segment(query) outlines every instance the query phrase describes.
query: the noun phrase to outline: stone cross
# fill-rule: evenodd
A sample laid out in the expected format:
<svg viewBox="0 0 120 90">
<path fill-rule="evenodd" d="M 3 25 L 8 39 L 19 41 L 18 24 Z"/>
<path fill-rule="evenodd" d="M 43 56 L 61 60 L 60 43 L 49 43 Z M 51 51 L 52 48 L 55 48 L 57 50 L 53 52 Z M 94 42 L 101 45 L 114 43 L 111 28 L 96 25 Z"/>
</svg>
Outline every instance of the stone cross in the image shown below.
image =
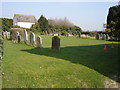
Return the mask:
<svg viewBox="0 0 120 90">
<path fill-rule="evenodd" d="M 32 32 L 31 31 L 30 37 L 30 41 L 31 45 L 35 46 L 35 34 Z"/>
<path fill-rule="evenodd" d="M 42 39 L 39 35 L 37 38 L 37 47 L 42 48 Z"/>
<path fill-rule="evenodd" d="M 16 40 L 18 43 L 18 36 L 20 35 L 18 31 L 16 33 Z"/>
<path fill-rule="evenodd" d="M 28 41 L 28 35 L 26 30 L 24 30 L 24 42 L 27 43 Z"/>
<path fill-rule="evenodd" d="M 55 35 L 52 39 L 52 51 L 60 51 L 60 38 L 56 36 Z"/>
</svg>

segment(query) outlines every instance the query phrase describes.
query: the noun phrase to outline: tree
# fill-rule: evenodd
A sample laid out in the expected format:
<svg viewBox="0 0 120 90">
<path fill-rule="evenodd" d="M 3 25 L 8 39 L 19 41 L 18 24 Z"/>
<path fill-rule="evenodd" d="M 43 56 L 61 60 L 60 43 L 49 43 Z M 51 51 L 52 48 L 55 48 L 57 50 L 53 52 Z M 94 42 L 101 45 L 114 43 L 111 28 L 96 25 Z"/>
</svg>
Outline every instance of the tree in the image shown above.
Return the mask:
<svg viewBox="0 0 120 90">
<path fill-rule="evenodd" d="M 52 30 L 52 32 L 57 32 L 55 33 L 61 32 L 61 34 L 65 35 L 67 33 L 71 33 L 78 34 L 76 33 L 81 32 L 81 28 L 77 26 L 76 26 L 73 24 L 65 17 L 64 19 L 59 18 L 61 19 L 54 18 L 56 19 L 49 19 L 48 21 L 50 30 Z"/>
<path fill-rule="evenodd" d="M 107 27 L 106 31 L 110 31 L 108 32 L 111 36 L 119 38 L 120 36 L 120 5 L 116 5 L 118 6 L 114 6 L 109 8 L 109 12 L 107 18 Z"/>
<path fill-rule="evenodd" d="M 4 18 L 0 18 L 1 25 L 0 26 L 0 30 L 7 31 L 11 30 L 10 29 L 13 25 L 13 20 L 12 19 Z"/>
<path fill-rule="evenodd" d="M 48 21 L 42 14 L 41 16 L 38 20 L 38 25 L 41 29 L 42 32 L 48 32 L 48 28 L 49 26 Z"/>
<path fill-rule="evenodd" d="M 39 31 L 37 32 L 41 32 L 41 29 L 37 23 L 34 24 L 33 23 L 30 29 L 31 31 L 35 32 Z"/>
</svg>

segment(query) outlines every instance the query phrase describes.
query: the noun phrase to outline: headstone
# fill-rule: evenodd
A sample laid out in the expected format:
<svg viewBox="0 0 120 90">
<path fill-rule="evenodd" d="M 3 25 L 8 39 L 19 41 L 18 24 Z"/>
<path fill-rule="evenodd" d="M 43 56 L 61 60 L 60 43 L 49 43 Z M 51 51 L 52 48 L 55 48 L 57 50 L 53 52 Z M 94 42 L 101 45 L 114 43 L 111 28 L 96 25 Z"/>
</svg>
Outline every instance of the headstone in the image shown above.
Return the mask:
<svg viewBox="0 0 120 90">
<path fill-rule="evenodd" d="M 8 39 L 8 32 L 6 30 L 5 33 L 6 39 Z"/>
<path fill-rule="evenodd" d="M 55 35 L 52 39 L 52 51 L 60 51 L 60 38 L 56 36 Z"/>
<path fill-rule="evenodd" d="M 52 33 L 52 36 L 54 36 L 54 33 Z"/>
<path fill-rule="evenodd" d="M 104 34 L 102 34 L 102 40 L 106 40 L 106 35 Z"/>
<path fill-rule="evenodd" d="M 5 39 L 5 32 L 3 30 L 2 34 L 2 38 Z"/>
<path fill-rule="evenodd" d="M 69 33 L 68 34 L 67 32 L 66 37 L 69 37 Z"/>
<path fill-rule="evenodd" d="M 101 32 L 100 37 L 101 40 L 103 35 L 103 34 Z"/>
<path fill-rule="evenodd" d="M 21 39 L 19 38 L 21 38 L 19 34 L 18 37 L 18 43 L 20 43 Z"/>
<path fill-rule="evenodd" d="M 37 47 L 42 48 L 42 39 L 39 35 L 37 38 Z"/>
<path fill-rule="evenodd" d="M 58 36 L 61 36 L 60 32 L 59 34 L 58 32 Z"/>
<path fill-rule="evenodd" d="M 13 38 L 12 33 L 12 32 L 10 32 L 10 40 L 12 40 L 12 36 Z"/>
<path fill-rule="evenodd" d="M 30 35 L 30 41 L 31 45 L 33 45 L 34 47 L 35 43 L 35 34 L 32 32 Z"/>
<path fill-rule="evenodd" d="M 100 35 L 98 34 L 96 34 L 96 39 L 99 40 L 100 39 Z"/>
<path fill-rule="evenodd" d="M 108 34 L 106 34 L 106 40 L 109 40 L 110 38 Z"/>
<path fill-rule="evenodd" d="M 81 32 L 79 32 L 78 37 L 81 37 Z"/>
<path fill-rule="evenodd" d="M 48 33 L 46 30 L 45 32 L 46 36 Z"/>
<path fill-rule="evenodd" d="M 28 41 L 28 35 L 26 30 L 24 30 L 24 42 L 27 43 Z"/>
<path fill-rule="evenodd" d="M 20 35 L 18 31 L 16 33 L 16 40 L 18 43 L 18 36 Z"/>
</svg>

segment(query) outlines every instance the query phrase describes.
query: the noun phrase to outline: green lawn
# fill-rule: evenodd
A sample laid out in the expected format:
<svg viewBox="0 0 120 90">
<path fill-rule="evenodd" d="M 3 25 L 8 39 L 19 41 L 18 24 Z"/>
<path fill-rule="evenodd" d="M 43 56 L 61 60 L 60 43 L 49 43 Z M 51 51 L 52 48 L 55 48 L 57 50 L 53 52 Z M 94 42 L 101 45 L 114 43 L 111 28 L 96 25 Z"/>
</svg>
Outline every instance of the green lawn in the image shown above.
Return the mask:
<svg viewBox="0 0 120 90">
<path fill-rule="evenodd" d="M 60 37 L 61 41 L 61 51 L 59 52 L 51 52 L 51 40 L 52 36 L 41 36 L 43 39 L 43 49 L 39 49 L 28 45 L 23 44 L 17 44 L 10 41 L 5 40 L 4 43 L 4 54 L 2 64 L 3 71 L 2 82 L 2 87 L 5 88 L 103 88 L 105 87 L 104 83 L 106 79 L 111 78 L 112 80 L 112 76 L 116 75 L 118 71 L 118 53 L 117 42 L 114 42 L 115 46 L 114 50 L 110 48 L 112 42 L 100 40 L 88 39 L 82 39 L 75 37 L 66 37 L 62 36 Z M 103 46 L 106 42 L 107 46 L 107 51 L 103 51 Z"/>
</svg>

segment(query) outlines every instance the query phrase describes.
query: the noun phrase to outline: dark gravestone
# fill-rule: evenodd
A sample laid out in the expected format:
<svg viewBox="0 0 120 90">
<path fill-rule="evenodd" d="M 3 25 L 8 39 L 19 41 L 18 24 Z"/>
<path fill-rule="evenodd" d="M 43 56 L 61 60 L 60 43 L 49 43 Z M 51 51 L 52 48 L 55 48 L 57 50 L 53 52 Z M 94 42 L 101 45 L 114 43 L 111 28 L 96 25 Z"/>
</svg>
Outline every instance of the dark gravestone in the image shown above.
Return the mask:
<svg viewBox="0 0 120 90">
<path fill-rule="evenodd" d="M 18 42 L 19 44 L 21 40 L 20 39 L 20 34 L 18 37 Z"/>
<path fill-rule="evenodd" d="M 106 35 L 104 33 L 102 36 L 102 40 L 106 40 Z"/>
<path fill-rule="evenodd" d="M 12 36 L 13 38 L 12 33 L 12 32 L 10 32 L 10 40 L 12 40 Z"/>
<path fill-rule="evenodd" d="M 60 38 L 56 36 L 55 35 L 52 39 L 52 51 L 60 51 Z"/>
<path fill-rule="evenodd" d="M 58 36 L 61 36 L 60 32 L 59 34 L 58 32 Z"/>
<path fill-rule="evenodd" d="M 99 40 L 100 39 L 100 35 L 98 34 L 96 34 L 96 39 Z"/>
</svg>

